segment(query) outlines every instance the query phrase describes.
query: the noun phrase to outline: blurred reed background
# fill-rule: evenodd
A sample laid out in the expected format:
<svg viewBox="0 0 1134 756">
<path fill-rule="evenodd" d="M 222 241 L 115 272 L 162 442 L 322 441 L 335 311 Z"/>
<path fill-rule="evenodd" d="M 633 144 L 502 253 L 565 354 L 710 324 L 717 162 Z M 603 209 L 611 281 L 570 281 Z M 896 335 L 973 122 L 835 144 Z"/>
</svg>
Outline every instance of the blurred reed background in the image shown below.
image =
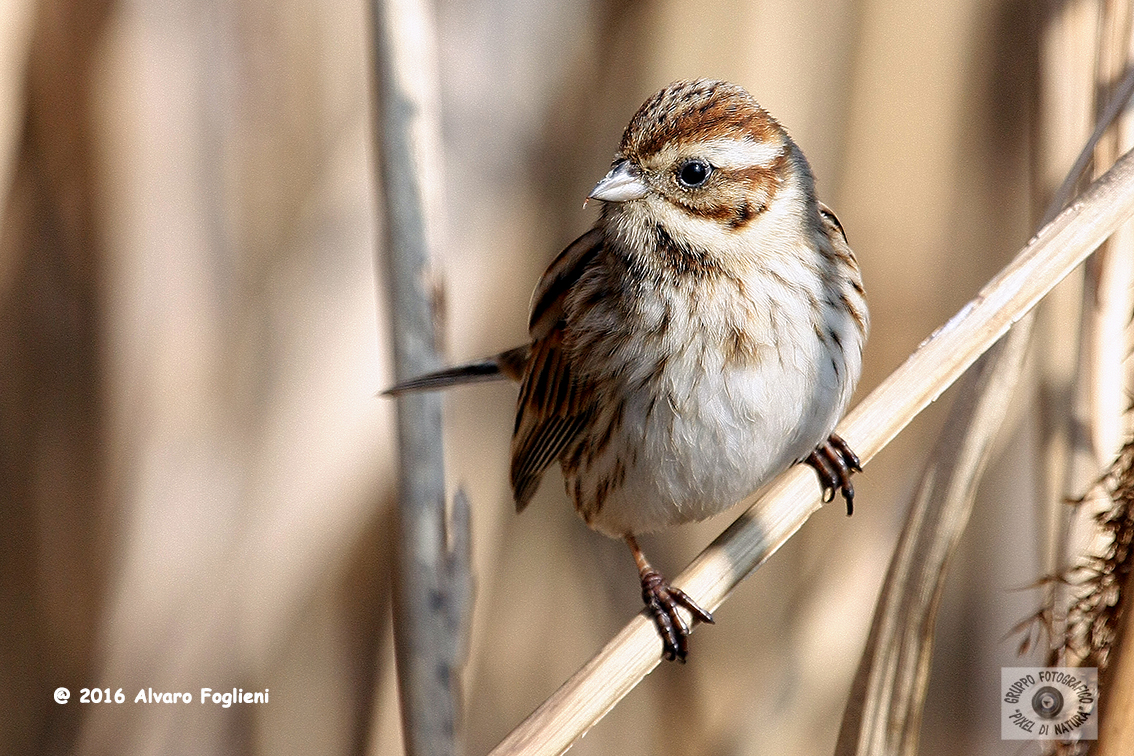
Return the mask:
<svg viewBox="0 0 1134 756">
<path fill-rule="evenodd" d="M 15 754 L 393 754 L 401 751 L 389 613 L 394 460 L 392 403 L 375 395 L 391 382 L 373 154 L 369 7 L 340 1 L 0 0 L 0 585 L 0 752 Z M 445 258 L 438 262 L 446 356 L 456 362 L 521 343 L 530 292 L 549 259 L 595 219 L 581 200 L 606 170 L 624 125 L 645 97 L 675 78 L 709 76 L 741 82 L 787 127 L 812 162 L 821 198 L 837 211 L 862 266 L 873 317 L 861 397 L 972 296 L 1030 237 L 1044 205 L 1085 141 L 1106 86 L 1095 78 L 1104 16 L 1125 3 L 1004 0 L 805 0 L 582 2 L 448 0 L 436 5 L 446 173 Z M 693 637 L 689 665 L 663 665 L 575 747 L 572 753 L 829 754 L 899 526 L 943 415 L 934 405 L 856 478 L 856 516 L 825 507 Z M 621 544 L 589 532 L 569 507 L 554 473 L 524 516 L 515 516 L 506 478 L 515 388 L 503 384 L 460 389 L 445 397 L 447 477 L 470 493 L 476 598 L 463 713 L 468 753 L 486 753 L 641 608 L 633 565 Z M 1030 361 L 944 592 L 920 753 L 1039 753 L 1000 738 L 999 668 L 1041 662 L 1043 649 L 1021 659 L 1009 630 L 1042 603 L 1034 584 L 1057 552 L 1049 502 L 1082 493 L 1107 465 L 1120 426 L 1076 469 L 1047 455 L 1067 445 L 1083 279 L 1075 275 L 1046 303 Z M 739 510 L 642 542 L 663 572 L 675 575 Z M 139 689 L 271 689 L 270 705 L 235 707 L 131 704 Z M 54 704 L 56 686 L 124 688 L 125 705 Z M 1128 21 L 1115 43 L 1125 57 L 1131 42 Z"/>
</svg>

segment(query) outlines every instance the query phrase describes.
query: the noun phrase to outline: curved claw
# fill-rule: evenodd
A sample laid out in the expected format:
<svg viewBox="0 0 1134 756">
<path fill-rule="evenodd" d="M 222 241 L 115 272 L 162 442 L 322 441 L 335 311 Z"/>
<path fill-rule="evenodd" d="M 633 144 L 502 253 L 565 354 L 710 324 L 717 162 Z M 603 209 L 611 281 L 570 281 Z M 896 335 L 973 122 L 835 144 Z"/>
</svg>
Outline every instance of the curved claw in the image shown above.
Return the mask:
<svg viewBox="0 0 1134 756">
<path fill-rule="evenodd" d="M 861 463 L 858 457 L 844 440 L 836 434 L 831 434 L 829 438 L 807 457 L 802 461 L 816 469 L 823 491 L 823 502 L 833 501 L 836 491 L 841 492 L 846 503 L 848 516 L 853 515 L 854 488 L 850 478 L 854 472 L 862 472 Z"/>
<path fill-rule="evenodd" d="M 650 610 L 663 642 L 663 655 L 666 660 L 685 662 L 688 649 L 687 638 L 691 631 L 678 611 L 678 606 L 685 607 L 698 621 L 710 624 L 714 622 L 711 614 L 703 609 L 683 591 L 668 584 L 656 570 L 648 569 L 641 574 L 642 591 L 643 601 Z"/>
</svg>

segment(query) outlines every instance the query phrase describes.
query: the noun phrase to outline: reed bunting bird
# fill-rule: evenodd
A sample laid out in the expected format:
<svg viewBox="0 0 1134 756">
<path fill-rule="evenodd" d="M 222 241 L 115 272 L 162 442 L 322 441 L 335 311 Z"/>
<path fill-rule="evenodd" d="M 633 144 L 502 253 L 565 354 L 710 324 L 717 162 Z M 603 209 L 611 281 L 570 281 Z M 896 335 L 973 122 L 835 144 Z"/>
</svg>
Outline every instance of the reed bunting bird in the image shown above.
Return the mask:
<svg viewBox="0 0 1134 756">
<path fill-rule="evenodd" d="M 816 468 L 828 502 L 839 489 L 852 513 L 851 473 L 860 469 L 857 457 L 834 432 L 859 378 L 869 320 L 858 265 L 836 216 L 816 199 L 810 164 L 783 128 L 743 88 L 720 80 L 674 82 L 647 100 L 629 122 L 610 170 L 588 196 L 603 203 L 598 222 L 553 260 L 533 294 L 528 343 L 485 360 L 404 382 L 389 390 L 390 394 L 500 377 L 520 382 L 511 456 L 511 482 L 518 511 L 528 505 L 546 468 L 558 461 L 575 508 L 591 528 L 628 543 L 639 569 L 643 598 L 659 628 L 665 659 L 685 661 L 689 629 L 676 607 L 683 606 L 699 621 L 712 623 L 712 616 L 652 568 L 636 542 L 636 535 L 709 517 L 744 499 L 796 461 Z"/>
</svg>

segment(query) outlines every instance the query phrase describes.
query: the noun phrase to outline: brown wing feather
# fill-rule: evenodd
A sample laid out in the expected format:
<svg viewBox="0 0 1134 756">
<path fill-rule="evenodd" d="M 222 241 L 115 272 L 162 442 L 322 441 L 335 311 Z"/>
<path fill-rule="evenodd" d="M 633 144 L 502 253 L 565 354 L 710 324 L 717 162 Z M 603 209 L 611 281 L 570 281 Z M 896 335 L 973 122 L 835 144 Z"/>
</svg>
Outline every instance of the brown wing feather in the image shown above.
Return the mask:
<svg viewBox="0 0 1134 756">
<path fill-rule="evenodd" d="M 545 272 L 532 295 L 531 312 L 529 320 L 529 333 L 534 342 L 545 335 L 552 329 L 561 325 L 564 314 L 564 298 L 602 247 L 602 230 L 595 228 L 582 235 L 566 248 L 554 259 Z"/>
<path fill-rule="evenodd" d="M 829 229 L 837 230 L 838 234 L 842 239 L 844 244 L 848 244 L 844 228 L 834 212 L 828 206 L 821 202 L 817 202 L 821 217 Z"/>
<path fill-rule="evenodd" d="M 518 512 L 526 506 L 537 489 L 543 473 L 576 437 L 586 421 L 590 411 L 590 391 L 573 379 L 571 365 L 563 343 L 565 297 L 601 249 L 602 233 L 596 229 L 583 235 L 564 250 L 551 264 L 535 290 L 529 327 L 533 342 L 521 383 L 512 446 L 511 482 Z"/>
</svg>

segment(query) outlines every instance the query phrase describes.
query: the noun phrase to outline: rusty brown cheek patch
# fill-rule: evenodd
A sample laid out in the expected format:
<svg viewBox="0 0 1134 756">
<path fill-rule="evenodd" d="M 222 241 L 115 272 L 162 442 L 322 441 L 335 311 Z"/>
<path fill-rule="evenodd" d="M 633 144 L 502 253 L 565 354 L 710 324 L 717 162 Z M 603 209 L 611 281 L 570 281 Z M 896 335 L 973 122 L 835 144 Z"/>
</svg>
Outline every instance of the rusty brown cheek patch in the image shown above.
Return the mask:
<svg viewBox="0 0 1134 756">
<path fill-rule="evenodd" d="M 778 189 L 780 179 L 787 171 L 788 154 L 785 148 L 770 165 L 717 172 L 721 174 L 715 186 L 707 187 L 703 199 L 695 194 L 683 205 L 694 215 L 724 224 L 734 230 L 742 229 L 766 209 L 768 203 Z"/>
</svg>

